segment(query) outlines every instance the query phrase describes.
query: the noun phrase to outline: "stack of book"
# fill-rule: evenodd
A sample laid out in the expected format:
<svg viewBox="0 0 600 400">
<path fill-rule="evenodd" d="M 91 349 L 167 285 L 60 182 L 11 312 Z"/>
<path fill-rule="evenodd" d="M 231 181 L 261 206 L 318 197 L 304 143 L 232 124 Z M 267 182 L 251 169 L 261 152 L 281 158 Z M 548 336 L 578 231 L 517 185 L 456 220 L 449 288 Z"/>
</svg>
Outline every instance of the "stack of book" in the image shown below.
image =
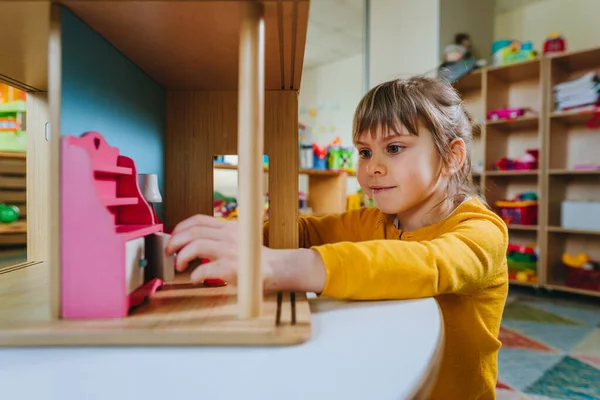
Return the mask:
<svg viewBox="0 0 600 400">
<path fill-rule="evenodd" d="M 555 111 L 563 111 L 577 109 L 594 108 L 600 105 L 600 78 L 597 72 L 590 72 L 578 78 L 555 85 L 554 88 Z"/>
</svg>

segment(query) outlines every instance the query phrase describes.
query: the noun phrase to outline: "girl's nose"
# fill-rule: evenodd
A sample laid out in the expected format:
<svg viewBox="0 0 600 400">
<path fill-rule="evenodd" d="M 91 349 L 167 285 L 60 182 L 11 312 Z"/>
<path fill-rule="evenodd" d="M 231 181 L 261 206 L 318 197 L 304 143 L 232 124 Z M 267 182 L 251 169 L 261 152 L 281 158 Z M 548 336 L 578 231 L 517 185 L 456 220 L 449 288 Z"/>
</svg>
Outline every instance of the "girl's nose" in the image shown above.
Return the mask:
<svg viewBox="0 0 600 400">
<path fill-rule="evenodd" d="M 372 158 L 368 164 L 366 169 L 368 174 L 371 175 L 384 175 L 388 172 L 384 164 L 375 158 Z"/>
</svg>

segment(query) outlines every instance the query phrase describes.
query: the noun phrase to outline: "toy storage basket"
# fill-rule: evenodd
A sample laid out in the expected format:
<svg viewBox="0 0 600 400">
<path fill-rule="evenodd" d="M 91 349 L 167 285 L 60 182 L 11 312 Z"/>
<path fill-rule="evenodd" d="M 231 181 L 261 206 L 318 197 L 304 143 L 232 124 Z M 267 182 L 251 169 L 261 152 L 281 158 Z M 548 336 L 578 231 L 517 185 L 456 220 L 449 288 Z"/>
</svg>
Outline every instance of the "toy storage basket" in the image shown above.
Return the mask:
<svg viewBox="0 0 600 400">
<path fill-rule="evenodd" d="M 518 201 L 502 200 L 495 203 L 499 210 L 499 214 L 504 221 L 508 224 L 527 225 L 537 225 L 538 205 L 538 201 L 534 200 Z"/>
<path fill-rule="evenodd" d="M 581 289 L 588 290 L 600 291 L 600 271 L 587 270 L 579 268 L 574 268 L 565 266 L 566 271 L 566 275 L 565 284 L 570 287 Z"/>
</svg>

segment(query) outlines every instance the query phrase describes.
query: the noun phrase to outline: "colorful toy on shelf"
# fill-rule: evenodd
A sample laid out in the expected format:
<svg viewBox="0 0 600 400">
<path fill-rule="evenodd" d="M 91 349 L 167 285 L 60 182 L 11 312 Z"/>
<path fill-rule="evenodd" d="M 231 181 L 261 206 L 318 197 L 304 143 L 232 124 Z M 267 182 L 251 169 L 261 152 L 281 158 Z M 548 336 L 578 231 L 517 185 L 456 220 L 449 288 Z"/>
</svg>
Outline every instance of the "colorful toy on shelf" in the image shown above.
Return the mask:
<svg viewBox="0 0 600 400">
<path fill-rule="evenodd" d="M 65 319 L 101 319 L 126 317 L 132 307 L 139 305 L 158 290 L 164 282 L 174 278 L 174 267 L 173 258 L 164 256 L 164 248 L 169 236 L 163 229 L 163 225 L 156 220 L 152 208 L 143 197 L 138 184 L 137 168 L 133 160 L 121 154 L 118 148 L 110 146 L 98 132 L 88 132 L 78 137 L 69 135 L 61 137 L 60 193 L 61 223 L 60 251 L 61 257 L 61 280 L 60 284 L 61 316 Z"/>
<path fill-rule="evenodd" d="M 328 169 L 334 171 L 353 171 L 353 147 L 349 146 L 342 146 L 340 138 L 338 136 L 328 147 Z"/>
<path fill-rule="evenodd" d="M 566 51 L 566 41 L 559 32 L 552 32 L 549 36 L 544 42 L 543 47 L 543 55 L 549 55 L 561 53 Z"/>
<path fill-rule="evenodd" d="M 501 171 L 516 170 L 534 170 L 538 169 L 539 150 L 535 149 L 527 149 L 525 155 L 521 157 L 514 159 L 508 158 L 506 157 L 496 161 L 494 165 L 496 169 Z"/>
<path fill-rule="evenodd" d="M 519 107 L 515 108 L 510 108 L 498 109 L 490 111 L 487 115 L 487 119 L 493 121 L 503 119 L 512 119 L 524 116 L 527 110 L 526 108 Z"/>
<path fill-rule="evenodd" d="M 530 192 L 518 194 L 513 200 L 500 200 L 495 202 L 496 207 L 499 209 L 499 214 L 507 224 L 526 225 L 537 225 L 538 205 L 538 198 L 536 193 Z"/>
<path fill-rule="evenodd" d="M 600 261 L 593 261 L 589 255 L 585 253 L 571 254 L 567 253 L 563 253 L 561 260 L 566 269 L 565 285 L 579 289 L 600 291 Z"/>
<path fill-rule="evenodd" d="M 237 211 L 234 216 L 230 214 L 237 210 L 238 205 L 237 200 L 233 197 L 226 196 L 218 192 L 214 192 L 213 199 L 213 216 L 222 218 L 227 219 L 231 219 L 237 215 Z"/>
<path fill-rule="evenodd" d="M 492 52 L 493 64 L 494 66 L 507 65 L 534 59 L 536 58 L 538 54 L 533 48 L 533 44 L 529 41 L 523 42 L 515 40 L 497 40 L 492 45 Z"/>
<path fill-rule="evenodd" d="M 19 219 L 20 211 L 18 207 L 14 205 L 6 205 L 0 202 L 0 222 L 7 224 L 14 222 Z"/>
<path fill-rule="evenodd" d="M 304 169 L 310 169 L 314 168 L 314 163 L 313 146 L 311 140 L 310 129 L 305 125 L 299 122 L 298 126 L 299 144 L 299 168 Z"/>
<path fill-rule="evenodd" d="M 0 151 L 9 152 L 25 152 L 27 143 L 26 132 L 22 130 L 24 115 L 26 111 L 25 92 L 13 93 L 9 90 L 8 91 L 0 90 Z M 0 83 L 0 87 L 7 86 Z"/>
<path fill-rule="evenodd" d="M 515 280 L 527 282 L 537 282 L 537 265 L 538 257 L 536 245 L 520 245 L 509 243 L 507 251 L 507 261 L 509 272 L 509 278 Z"/>
<path fill-rule="evenodd" d="M 313 168 L 319 170 L 327 170 L 327 158 L 328 152 L 327 148 L 322 147 L 316 144 L 313 144 Z"/>
</svg>

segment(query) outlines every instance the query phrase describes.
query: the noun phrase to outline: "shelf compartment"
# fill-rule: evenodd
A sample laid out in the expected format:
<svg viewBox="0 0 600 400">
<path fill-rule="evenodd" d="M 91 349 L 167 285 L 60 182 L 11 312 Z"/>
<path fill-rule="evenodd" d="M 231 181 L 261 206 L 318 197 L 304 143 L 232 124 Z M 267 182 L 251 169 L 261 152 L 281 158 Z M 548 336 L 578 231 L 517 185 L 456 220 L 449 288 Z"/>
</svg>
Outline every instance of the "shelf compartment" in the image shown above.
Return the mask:
<svg viewBox="0 0 600 400">
<path fill-rule="evenodd" d="M 537 176 L 516 175 L 511 179 L 507 179 L 503 176 L 499 177 L 490 176 L 486 177 L 485 190 L 485 196 L 488 203 L 493 210 L 500 215 L 499 209 L 496 205 L 496 202 L 500 200 L 509 200 L 513 199 L 519 194 L 525 192 L 534 192 L 538 194 L 540 193 Z M 537 220 L 539 221 L 539 206 L 538 209 L 538 216 Z M 535 228 L 531 230 L 535 232 Z M 530 225 L 533 227 L 537 225 Z"/>
<path fill-rule="evenodd" d="M 568 232 L 549 232 L 548 238 L 547 255 L 548 268 L 547 275 L 548 286 L 551 287 L 576 293 L 581 292 L 585 292 L 585 294 L 593 294 L 600 297 L 600 290 L 589 290 L 588 288 L 567 286 L 567 275 L 569 271 L 562 261 L 563 252 L 574 255 L 581 253 L 587 253 L 593 261 L 600 261 L 600 236 L 583 234 L 579 235 L 573 235 Z"/>
<path fill-rule="evenodd" d="M 536 285 L 539 281 L 540 260 L 538 255 L 537 261 L 532 261 L 533 265 L 527 265 L 531 262 L 526 262 L 522 259 L 514 263 L 507 259 L 509 274 L 509 278 L 512 283 L 527 285 Z M 538 241 L 538 236 L 537 231 L 509 231 L 509 243 L 515 245 L 533 247 L 535 250 L 539 246 Z"/>
<path fill-rule="evenodd" d="M 582 126 L 588 123 L 589 120 L 594 116 L 595 112 L 600 112 L 600 107 L 593 110 L 587 110 L 579 111 L 575 110 L 567 111 L 557 111 L 550 114 L 551 120 L 564 125 L 577 125 Z"/>
<path fill-rule="evenodd" d="M 540 150 L 540 136 L 538 132 L 538 125 L 536 124 L 531 126 L 523 125 L 518 129 L 508 130 L 501 128 L 501 125 L 489 125 L 486 129 L 486 142 L 485 157 L 486 163 L 485 168 L 488 172 L 496 170 L 495 162 L 503 158 L 517 159 L 526 155 L 528 150 Z M 500 172 L 531 172 L 528 170 L 512 170 L 510 171 L 497 171 Z"/>
<path fill-rule="evenodd" d="M 453 86 L 462 94 L 467 93 L 465 92 L 481 91 L 482 85 L 482 71 L 478 69 L 464 76 L 454 83 Z"/>
<path fill-rule="evenodd" d="M 557 120 L 552 119 L 550 125 L 549 150 L 549 165 L 550 169 L 574 170 L 575 165 L 588 164 L 596 164 L 600 165 L 600 134 L 599 130 L 588 129 L 584 125 L 564 124 L 565 120 L 557 119 Z"/>
<path fill-rule="evenodd" d="M 495 109 L 514 108 L 526 108 L 536 113 L 540 113 L 542 108 L 542 89 L 540 84 L 541 68 L 541 63 L 539 59 L 506 66 L 490 67 L 487 71 L 487 95 L 486 102 L 487 106 L 486 113 Z"/>
<path fill-rule="evenodd" d="M 575 201 L 600 201 L 600 174 L 593 174 L 589 175 L 552 175 L 549 177 L 548 204 L 548 227 L 561 227 L 562 215 L 562 202 L 566 200 Z"/>
<path fill-rule="evenodd" d="M 497 129 L 502 131 L 523 130 L 538 130 L 539 122 L 539 115 L 526 115 L 521 117 L 508 119 L 490 120 L 485 121 L 488 127 L 493 127 Z"/>
</svg>

